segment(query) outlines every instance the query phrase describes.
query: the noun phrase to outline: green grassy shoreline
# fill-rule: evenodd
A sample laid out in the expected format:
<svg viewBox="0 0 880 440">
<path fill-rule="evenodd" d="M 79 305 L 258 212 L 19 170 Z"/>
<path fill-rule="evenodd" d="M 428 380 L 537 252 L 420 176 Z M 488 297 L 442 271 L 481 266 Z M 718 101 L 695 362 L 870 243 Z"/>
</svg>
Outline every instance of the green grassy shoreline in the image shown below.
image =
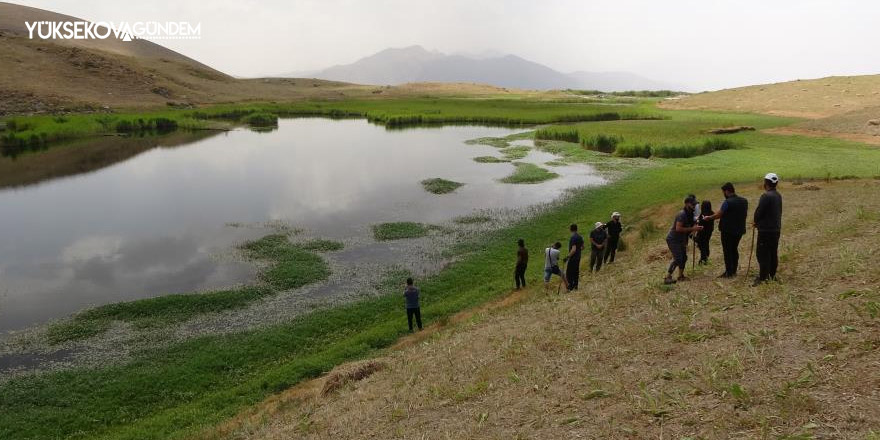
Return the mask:
<svg viewBox="0 0 880 440">
<path fill-rule="evenodd" d="M 304 379 L 314 377 L 347 360 L 368 356 L 392 344 L 405 330 L 402 300 L 394 290 L 383 296 L 299 317 L 286 325 L 236 334 L 200 338 L 143 354 L 131 363 L 102 369 L 84 369 L 17 378 L 0 386 L 0 438 L 93 438 L 136 439 L 182 438 L 226 419 L 243 408 Z M 579 190 L 552 209 L 515 225 L 483 236 L 483 244 L 437 275 L 419 283 L 423 293 L 423 317 L 430 323 L 505 294 L 511 289 L 512 254 L 516 239 L 523 238 L 533 251 L 566 236 L 566 226 L 572 222 L 586 224 L 606 219 L 613 210 L 625 213 L 625 224 L 636 225 L 642 220 L 637 213 L 658 204 L 678 201 L 690 191 L 702 198 L 720 199 L 719 185 L 726 180 L 756 185 L 765 171 L 775 171 L 783 177 L 783 193 L 793 188 L 784 184 L 794 177 L 817 178 L 848 176 L 869 177 L 880 175 L 880 150 L 851 142 L 830 139 L 781 136 L 751 132 L 734 135 L 743 147 L 685 159 L 656 159 L 658 166 L 638 168 L 609 185 Z M 765 127 L 785 123 L 780 118 L 688 112 L 664 112 L 670 117 L 668 131 L 679 130 L 675 124 L 696 120 L 701 124 L 762 122 Z M 575 143 L 554 146 L 568 160 L 588 160 L 594 152 L 585 150 Z M 540 264 L 531 265 L 527 274 L 530 282 L 538 281 Z M 595 130 L 606 130 L 611 122 L 595 122 Z"/>
<path fill-rule="evenodd" d="M 661 113 L 652 109 L 647 100 L 634 104 L 608 104 L 578 103 L 515 99 L 422 99 L 323 101 L 314 100 L 288 103 L 261 103 L 212 105 L 194 109 L 167 109 L 151 111 L 57 115 L 14 116 L 0 120 L 0 147 L 5 155 L 14 155 L 60 141 L 92 136 L 111 134 L 126 135 L 172 131 L 178 129 L 222 129 L 238 124 L 260 128 L 277 126 L 277 117 L 295 117 L 316 116 L 334 118 L 362 118 L 390 129 L 427 125 L 452 124 L 472 124 L 514 126 L 567 122 L 641 119 L 658 119 L 663 117 Z"/>
</svg>

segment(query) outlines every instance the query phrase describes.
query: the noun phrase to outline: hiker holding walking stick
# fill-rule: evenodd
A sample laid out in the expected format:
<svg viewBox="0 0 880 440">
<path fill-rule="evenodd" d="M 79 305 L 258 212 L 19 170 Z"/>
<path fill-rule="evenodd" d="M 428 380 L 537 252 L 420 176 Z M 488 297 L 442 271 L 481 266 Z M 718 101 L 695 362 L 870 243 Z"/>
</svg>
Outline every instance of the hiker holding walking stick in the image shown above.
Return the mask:
<svg viewBox="0 0 880 440">
<path fill-rule="evenodd" d="M 553 274 L 560 276 L 560 285 L 565 284 L 567 290 L 569 288 L 565 277 L 562 273 L 559 266 L 559 262 L 561 243 L 557 241 L 552 246 L 545 249 L 544 254 L 545 258 L 544 273 L 545 290 L 550 281 Z M 559 293 L 559 287 L 556 292 Z"/>
<path fill-rule="evenodd" d="M 754 213 L 753 225 L 757 232 L 756 258 L 759 266 L 759 274 L 752 286 L 756 286 L 767 281 L 775 279 L 778 265 L 778 248 L 781 230 L 782 204 L 782 197 L 778 192 L 776 188 L 780 178 L 774 173 L 767 173 L 764 179 L 764 185 L 765 193 L 761 196 L 757 207 Z"/>
<path fill-rule="evenodd" d="M 697 203 L 696 198 L 692 196 L 688 196 L 684 201 L 684 207 L 677 215 L 671 228 L 666 238 L 667 244 L 673 257 L 673 260 L 669 267 L 667 275 L 664 280 L 664 284 L 673 284 L 677 281 L 687 281 L 688 279 L 684 274 L 687 258 L 687 252 L 688 238 L 691 233 L 701 231 L 703 226 L 695 225 L 694 216 L 694 211 Z M 673 279 L 673 273 L 677 267 L 679 271 L 679 275 L 677 279 Z"/>
</svg>

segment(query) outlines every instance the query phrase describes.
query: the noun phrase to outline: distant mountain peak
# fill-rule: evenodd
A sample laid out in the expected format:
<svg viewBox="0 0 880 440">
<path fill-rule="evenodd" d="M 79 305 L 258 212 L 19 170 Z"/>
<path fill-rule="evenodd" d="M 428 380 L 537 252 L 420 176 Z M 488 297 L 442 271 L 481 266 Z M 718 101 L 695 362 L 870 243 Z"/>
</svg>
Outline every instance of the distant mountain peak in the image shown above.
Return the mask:
<svg viewBox="0 0 880 440">
<path fill-rule="evenodd" d="M 337 65 L 314 73 L 315 78 L 364 84 L 395 85 L 412 82 L 462 82 L 481 83 L 510 88 L 543 90 L 573 88 L 609 91 L 663 88 L 663 84 L 634 74 L 624 72 L 612 73 L 593 73 L 580 71 L 566 74 L 516 55 L 492 50 L 474 53 L 445 54 L 437 50 L 429 50 L 420 45 L 384 49 L 347 65 Z M 619 84 L 615 78 L 620 78 Z"/>
</svg>

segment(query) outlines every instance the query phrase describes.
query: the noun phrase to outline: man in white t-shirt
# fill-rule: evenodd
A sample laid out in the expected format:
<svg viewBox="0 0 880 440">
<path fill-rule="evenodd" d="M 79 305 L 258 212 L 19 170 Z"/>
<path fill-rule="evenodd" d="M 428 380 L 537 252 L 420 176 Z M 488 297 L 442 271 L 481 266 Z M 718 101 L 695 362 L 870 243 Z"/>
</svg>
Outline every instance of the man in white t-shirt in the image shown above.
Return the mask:
<svg viewBox="0 0 880 440">
<path fill-rule="evenodd" d="M 568 290 L 568 284 L 559 267 L 559 263 L 561 243 L 556 241 L 553 246 L 545 249 L 544 254 L 545 265 L 544 268 L 544 277 L 545 285 L 549 282 L 553 274 L 560 276 L 562 282 Z"/>
</svg>

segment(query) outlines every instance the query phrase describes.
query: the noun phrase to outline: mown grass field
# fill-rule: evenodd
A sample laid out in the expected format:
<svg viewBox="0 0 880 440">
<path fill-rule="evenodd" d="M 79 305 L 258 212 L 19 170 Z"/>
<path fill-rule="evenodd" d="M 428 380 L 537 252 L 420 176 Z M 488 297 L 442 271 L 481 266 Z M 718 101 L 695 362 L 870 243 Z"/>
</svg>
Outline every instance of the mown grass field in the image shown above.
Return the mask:
<svg viewBox="0 0 880 440">
<path fill-rule="evenodd" d="M 344 361 L 378 354 L 406 332 L 400 293 L 390 289 L 388 295 L 306 315 L 286 325 L 232 335 L 201 338 L 144 354 L 131 363 L 102 369 L 69 371 L 15 379 L 0 386 L 0 438 L 99 438 L 136 439 L 183 438 L 225 420 L 245 408 L 304 379 L 315 377 Z M 627 223 L 633 225 L 654 218 L 647 208 L 666 203 L 677 203 L 688 193 L 720 199 L 718 187 L 727 180 L 755 186 L 764 173 L 771 170 L 786 179 L 815 177 L 880 176 L 880 149 L 845 141 L 748 132 L 731 135 L 741 144 L 738 148 L 685 159 L 652 159 L 655 166 L 636 168 L 610 185 L 578 191 L 551 210 L 513 226 L 488 235 L 438 275 L 419 282 L 422 292 L 422 315 L 427 323 L 441 321 L 457 312 L 508 293 L 513 284 L 510 275 L 517 238 L 523 238 L 534 250 L 567 236 L 567 225 L 573 222 L 584 224 L 606 219 L 611 211 L 623 212 Z M 641 127 L 639 121 L 603 122 L 578 125 L 578 129 L 605 131 L 612 125 L 624 136 L 692 137 L 694 128 L 722 124 L 768 127 L 789 121 L 771 117 L 690 112 L 664 112 L 669 120 L 653 121 L 650 129 Z M 495 108 L 491 102 L 476 101 L 473 115 L 503 115 L 522 120 L 533 104 Z M 552 143 L 567 161 L 588 160 L 597 154 L 574 143 Z M 464 115 L 469 111 L 463 100 L 440 105 Z M 572 114 L 568 107 L 541 113 L 541 117 Z M 405 102 L 383 104 L 376 112 L 410 105 Z M 368 103 L 352 102 L 350 109 L 369 107 Z"/>
</svg>

